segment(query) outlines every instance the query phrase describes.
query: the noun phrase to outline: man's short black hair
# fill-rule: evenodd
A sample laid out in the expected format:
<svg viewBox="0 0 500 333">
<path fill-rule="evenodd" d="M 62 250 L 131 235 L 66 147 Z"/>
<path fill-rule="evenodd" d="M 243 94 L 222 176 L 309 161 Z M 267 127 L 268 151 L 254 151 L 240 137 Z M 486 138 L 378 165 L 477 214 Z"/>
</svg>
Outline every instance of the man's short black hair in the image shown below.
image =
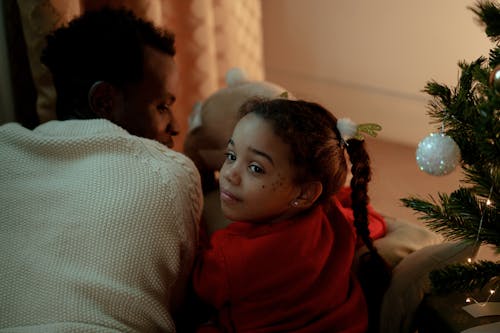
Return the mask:
<svg viewBox="0 0 500 333">
<path fill-rule="evenodd" d="M 135 16 L 132 11 L 125 9 L 113 9 L 105 7 L 98 10 L 86 12 L 71 21 L 66 25 L 56 30 L 47 36 L 47 44 L 42 53 L 41 60 L 49 69 L 52 74 L 57 94 L 57 104 L 56 111 L 59 119 L 78 118 L 95 118 L 92 112 L 82 110 L 87 108 L 87 92 L 95 81 L 105 81 L 122 88 L 125 84 L 139 81 L 143 78 L 144 52 L 144 46 L 149 46 L 161 51 L 172 57 L 175 55 L 174 35 L 166 30 L 160 30 L 151 23 Z"/>
</svg>

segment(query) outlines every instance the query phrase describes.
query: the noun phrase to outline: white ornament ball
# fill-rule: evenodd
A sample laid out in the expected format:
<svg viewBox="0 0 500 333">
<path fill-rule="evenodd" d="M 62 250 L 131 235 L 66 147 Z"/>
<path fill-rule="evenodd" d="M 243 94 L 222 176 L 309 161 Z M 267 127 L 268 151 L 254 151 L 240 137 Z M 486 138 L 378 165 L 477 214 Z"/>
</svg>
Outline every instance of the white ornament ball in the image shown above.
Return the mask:
<svg viewBox="0 0 500 333">
<path fill-rule="evenodd" d="M 442 133 L 432 133 L 422 140 L 418 145 L 416 153 L 416 160 L 420 170 L 432 175 L 439 176 L 447 175 L 453 171 L 459 163 L 461 159 L 460 150 L 455 141 L 450 137 Z"/>
</svg>

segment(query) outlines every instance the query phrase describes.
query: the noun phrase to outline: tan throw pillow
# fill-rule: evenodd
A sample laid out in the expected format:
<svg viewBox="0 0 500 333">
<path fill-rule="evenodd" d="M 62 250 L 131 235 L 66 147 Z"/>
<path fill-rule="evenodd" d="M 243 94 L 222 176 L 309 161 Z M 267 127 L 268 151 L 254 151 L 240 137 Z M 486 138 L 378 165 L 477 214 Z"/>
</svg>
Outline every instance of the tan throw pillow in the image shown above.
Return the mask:
<svg viewBox="0 0 500 333">
<path fill-rule="evenodd" d="M 399 262 L 408 255 L 424 247 L 435 244 L 439 244 L 443 241 L 443 237 L 423 226 L 410 222 L 392 217 L 384 216 L 386 223 L 386 236 L 373 241 L 379 252 L 391 267 L 396 267 Z M 358 257 L 367 251 L 366 247 L 363 246 L 358 250 L 357 255 Z"/>
</svg>

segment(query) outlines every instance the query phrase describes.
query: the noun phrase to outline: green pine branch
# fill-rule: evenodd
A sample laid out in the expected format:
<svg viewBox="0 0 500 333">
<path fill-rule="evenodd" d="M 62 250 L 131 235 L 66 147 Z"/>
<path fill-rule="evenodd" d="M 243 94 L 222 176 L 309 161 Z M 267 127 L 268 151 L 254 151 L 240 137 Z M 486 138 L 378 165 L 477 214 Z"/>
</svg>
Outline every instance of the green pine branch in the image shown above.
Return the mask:
<svg viewBox="0 0 500 333">
<path fill-rule="evenodd" d="M 500 276 L 500 263 L 494 263 L 490 261 L 479 261 L 479 262 L 468 264 L 453 264 L 439 270 L 435 270 L 430 273 L 429 277 L 431 281 L 432 291 L 438 294 L 444 294 L 457 291 L 471 292 L 482 288 L 493 278 Z"/>
<path fill-rule="evenodd" d="M 499 48 L 495 48 L 495 49 L 490 50 L 489 55 L 489 60 L 491 68 L 493 68 L 498 65 L 500 64 L 500 50 Z"/>
<path fill-rule="evenodd" d="M 464 178 L 463 182 L 472 186 L 471 189 L 475 194 L 475 195 L 484 199 L 485 200 L 490 199 L 491 202 L 496 203 L 500 202 L 500 166 L 498 163 L 494 166 L 477 164 L 463 167 Z"/>
<path fill-rule="evenodd" d="M 485 33 L 492 41 L 497 42 L 500 40 L 500 5 L 495 1 L 477 1 L 474 7 L 467 7 L 475 13 L 479 23 L 485 27 Z"/>
<path fill-rule="evenodd" d="M 400 199 L 405 206 L 411 208 L 416 211 L 419 215 L 418 219 L 422 220 L 430 229 L 441 234 L 449 240 L 467 240 L 471 242 L 479 242 L 483 244 L 489 244 L 500 248 L 500 232 L 499 215 L 498 210 L 486 205 L 486 200 L 479 198 L 468 188 L 459 188 L 450 195 L 439 193 L 439 201 L 432 197 L 430 201 L 415 197 L 406 198 Z"/>
<path fill-rule="evenodd" d="M 500 97 L 496 91 L 490 87 L 489 81 L 490 71 L 485 58 L 481 57 L 475 61 L 469 64 L 460 61 L 461 74 L 458 86 L 454 88 L 432 81 L 428 82 L 423 91 L 433 97 L 429 103 L 427 111 L 432 123 L 442 124 L 445 133 L 454 139 L 460 148 L 464 164 L 487 163 L 500 159 L 500 111 L 497 107 L 500 103 Z"/>
</svg>

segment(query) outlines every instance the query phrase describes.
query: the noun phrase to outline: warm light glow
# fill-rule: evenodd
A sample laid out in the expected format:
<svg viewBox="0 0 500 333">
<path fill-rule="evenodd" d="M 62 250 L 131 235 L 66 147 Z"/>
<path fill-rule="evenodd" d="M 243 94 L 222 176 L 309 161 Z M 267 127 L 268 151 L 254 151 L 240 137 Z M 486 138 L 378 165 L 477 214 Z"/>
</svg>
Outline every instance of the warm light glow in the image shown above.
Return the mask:
<svg viewBox="0 0 500 333">
<path fill-rule="evenodd" d="M 488 303 L 493 294 L 495 294 L 497 289 L 499 288 L 499 284 L 497 282 L 495 289 L 491 289 L 489 290 L 490 294 L 487 298 L 486 301 L 480 303 L 475 299 L 472 297 L 467 297 L 465 301 L 466 303 L 470 303 L 473 302 L 480 305 L 481 306 L 486 306 Z"/>
<path fill-rule="evenodd" d="M 467 258 L 467 262 L 470 263 L 472 263 L 472 258 L 468 257 L 470 258 Z"/>
<path fill-rule="evenodd" d="M 488 206 L 490 206 L 492 202 L 491 201 L 490 199 L 487 199 L 486 204 Z"/>
</svg>

